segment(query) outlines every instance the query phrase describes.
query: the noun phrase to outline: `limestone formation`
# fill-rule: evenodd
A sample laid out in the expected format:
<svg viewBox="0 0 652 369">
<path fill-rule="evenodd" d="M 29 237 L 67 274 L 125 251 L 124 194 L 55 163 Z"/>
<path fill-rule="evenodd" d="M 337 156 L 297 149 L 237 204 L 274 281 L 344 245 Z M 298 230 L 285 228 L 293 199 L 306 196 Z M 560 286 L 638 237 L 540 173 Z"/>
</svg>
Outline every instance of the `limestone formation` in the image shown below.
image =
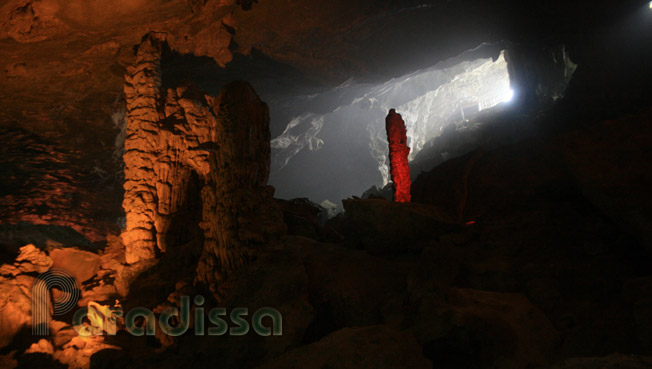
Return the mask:
<svg viewBox="0 0 652 369">
<path fill-rule="evenodd" d="M 125 140 L 125 193 L 123 205 L 126 215 L 126 228 L 121 236 L 126 248 L 126 262 L 130 264 L 155 258 L 172 245 L 179 245 L 205 237 L 204 249 L 198 268 L 198 280 L 214 287 L 216 282 L 252 257 L 252 249 L 275 239 L 284 232 L 281 211 L 272 199 L 274 189 L 266 185 L 270 168 L 270 139 L 268 107 L 247 82 L 233 82 L 224 87 L 217 97 L 206 96 L 194 87 L 179 87 L 162 90 L 161 69 L 161 55 L 166 46 L 164 34 L 150 33 L 138 48 L 136 65 L 128 69 L 125 87 L 127 102 L 127 136 Z"/>
<path fill-rule="evenodd" d="M 13 264 L 5 264 L 0 267 L 0 349 L 11 343 L 13 337 L 23 329 L 31 325 L 32 319 L 32 288 L 35 278 L 32 274 L 46 272 L 53 263 L 51 258 L 44 252 L 30 244 L 19 249 L 20 253 Z"/>
<path fill-rule="evenodd" d="M 139 46 L 136 64 L 128 69 L 126 78 L 125 91 L 127 102 L 127 136 L 125 140 L 125 192 L 123 205 L 126 215 L 126 228 L 121 237 L 126 247 L 126 260 L 129 264 L 156 257 L 157 252 L 165 252 L 168 243 L 188 241 L 199 230 L 197 226 L 198 221 L 200 201 L 198 197 L 202 184 L 209 171 L 208 160 L 209 150 L 216 141 L 216 123 L 204 96 L 190 87 L 180 87 L 162 92 L 160 64 L 164 40 L 164 36 L 150 33 Z"/>
<path fill-rule="evenodd" d="M 211 152 L 210 161 L 210 182 L 202 191 L 204 219 L 201 225 L 205 232 L 204 250 L 198 268 L 198 279 L 207 284 L 215 291 L 216 284 L 230 272 L 238 268 L 253 257 L 254 249 L 279 238 L 285 231 L 285 226 L 282 222 L 282 212 L 273 199 L 274 188 L 266 185 L 270 169 L 270 136 L 268 107 L 258 96 L 250 85 L 244 82 L 233 82 L 225 87 L 213 103 L 213 109 L 217 117 L 217 149 Z"/>
<path fill-rule="evenodd" d="M 386 118 L 386 128 L 389 145 L 390 171 L 393 184 L 393 199 L 397 202 L 411 202 L 410 185 L 411 187 L 410 170 L 408 160 L 410 149 L 407 145 L 407 141 L 405 124 L 400 114 L 396 113 L 392 108 Z"/>
</svg>

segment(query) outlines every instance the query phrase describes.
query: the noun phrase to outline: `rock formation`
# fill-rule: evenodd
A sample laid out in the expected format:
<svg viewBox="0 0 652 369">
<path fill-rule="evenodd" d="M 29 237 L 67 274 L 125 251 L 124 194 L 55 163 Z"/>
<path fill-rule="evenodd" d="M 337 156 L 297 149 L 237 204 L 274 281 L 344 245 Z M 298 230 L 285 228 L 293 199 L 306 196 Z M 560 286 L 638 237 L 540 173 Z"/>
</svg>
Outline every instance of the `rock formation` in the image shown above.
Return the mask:
<svg viewBox="0 0 652 369">
<path fill-rule="evenodd" d="M 400 114 L 396 113 L 394 109 L 390 109 L 389 113 L 386 118 L 386 128 L 389 145 L 390 171 L 393 184 L 393 199 L 397 202 L 411 202 L 410 186 L 411 184 L 410 174 L 410 170 L 408 162 L 408 157 L 410 149 L 407 145 L 407 141 L 405 124 Z"/>
<path fill-rule="evenodd" d="M 217 149 L 211 151 L 209 185 L 202 189 L 203 209 L 203 221 L 201 225 L 205 232 L 204 250 L 198 268 L 198 279 L 206 283 L 215 291 L 215 284 L 229 272 L 235 270 L 251 258 L 254 249 L 276 239 L 285 232 L 282 212 L 273 199 L 274 188 L 266 185 L 270 169 L 270 143 L 269 114 L 267 105 L 263 103 L 250 85 L 245 82 L 233 82 L 224 87 L 212 104 L 213 110 L 216 114 L 217 132 Z"/>
<path fill-rule="evenodd" d="M 126 228 L 122 235 L 126 250 L 126 261 L 130 264 L 154 258 L 172 245 L 178 245 L 205 237 L 205 247 L 198 270 L 198 280 L 211 285 L 229 270 L 233 270 L 251 257 L 250 246 L 263 244 L 283 233 L 282 214 L 272 199 L 274 188 L 266 186 L 270 165 L 270 139 L 268 107 L 247 82 L 233 82 L 224 87 L 216 98 L 205 95 L 194 87 L 161 88 L 161 55 L 166 45 L 164 35 L 151 32 L 139 46 L 136 65 L 128 69 L 125 87 L 127 102 L 127 136 L 125 142 L 125 195 L 123 205 L 126 215 Z"/>
<path fill-rule="evenodd" d="M 47 271 L 52 265 L 52 259 L 33 245 L 26 245 L 20 249 L 20 253 L 13 264 L 5 264 L 0 267 L 0 349 L 9 345 L 16 334 L 26 327 L 31 325 L 32 311 L 32 287 L 35 280 L 34 273 L 41 273 Z"/>
<path fill-rule="evenodd" d="M 181 87 L 161 92 L 161 73 L 160 69 L 161 55 L 165 43 L 164 35 L 151 33 L 139 45 L 136 64 L 128 69 L 126 78 L 125 91 L 127 102 L 127 136 L 125 140 L 125 193 L 123 205 L 126 215 L 126 228 L 122 235 L 126 248 L 126 260 L 129 264 L 156 257 L 157 252 L 165 252 L 168 243 L 188 241 L 191 237 L 187 233 L 197 233 L 197 227 L 200 202 L 198 196 L 203 181 L 209 173 L 208 150 L 216 141 L 216 121 L 203 95 L 189 87 Z"/>
</svg>

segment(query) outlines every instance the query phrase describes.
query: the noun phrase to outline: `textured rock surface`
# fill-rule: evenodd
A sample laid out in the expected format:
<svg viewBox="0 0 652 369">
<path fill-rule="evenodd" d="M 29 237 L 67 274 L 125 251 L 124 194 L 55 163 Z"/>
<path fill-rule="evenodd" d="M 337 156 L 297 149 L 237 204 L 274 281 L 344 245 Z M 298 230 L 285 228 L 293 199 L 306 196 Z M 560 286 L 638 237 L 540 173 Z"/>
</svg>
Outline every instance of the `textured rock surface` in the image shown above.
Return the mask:
<svg viewBox="0 0 652 369">
<path fill-rule="evenodd" d="M 298 235 L 322 241 L 328 241 L 335 242 L 342 241 L 343 237 L 330 226 L 326 224 L 328 216 L 328 209 L 312 202 L 306 198 L 301 198 L 297 199 L 287 200 L 276 199 L 276 200 L 283 212 L 283 218 L 287 228 L 287 235 Z"/>
<path fill-rule="evenodd" d="M 49 251 L 49 255 L 53 262 L 52 267 L 64 270 L 74 276 L 78 283 L 83 283 L 95 276 L 100 269 L 101 259 L 98 254 L 70 247 L 72 248 L 56 248 Z"/>
<path fill-rule="evenodd" d="M 410 185 L 411 185 L 410 170 L 408 162 L 408 157 L 410 149 L 407 145 L 407 141 L 405 124 L 400 114 L 396 113 L 392 108 L 386 118 L 386 131 L 389 144 L 389 150 L 390 172 L 393 185 L 393 200 L 396 202 L 410 202 L 411 198 Z"/>
<path fill-rule="evenodd" d="M 158 252 L 165 252 L 169 243 L 175 244 L 184 243 L 197 236 L 201 205 L 198 195 L 209 172 L 208 155 L 217 137 L 217 125 L 204 96 L 190 87 L 182 87 L 161 91 L 161 54 L 166 44 L 163 35 L 151 33 L 139 46 L 136 64 L 128 69 L 125 86 L 125 93 L 127 100 L 127 135 L 125 141 L 125 194 L 123 204 L 126 215 L 126 228 L 122 235 L 126 250 L 126 261 L 131 263 L 154 258 Z"/>
<path fill-rule="evenodd" d="M 571 175 L 583 195 L 612 219 L 616 223 L 632 234 L 652 252 L 652 216 L 649 211 L 652 207 L 652 173 L 646 168 L 639 166 L 641 162 L 652 163 L 652 149 L 650 145 L 652 138 L 652 128 L 650 124 L 652 117 L 652 109 L 648 108 L 640 113 L 602 122 L 586 133 L 582 131 L 573 132 L 563 137 L 558 146 L 568 164 Z"/>
<path fill-rule="evenodd" d="M 413 203 L 397 203 L 380 199 L 346 199 L 343 203 L 351 228 L 345 231 L 350 240 L 356 240 L 367 250 L 378 252 L 413 252 L 420 249 L 424 246 L 423 242 L 436 237 L 440 234 L 455 228 L 453 219 L 436 207 Z"/>
<path fill-rule="evenodd" d="M 199 281 L 209 284 L 214 291 L 215 283 L 250 259 L 254 249 L 279 238 L 284 232 L 281 210 L 272 198 L 275 189 L 266 185 L 270 167 L 270 139 L 268 107 L 247 82 L 233 82 L 224 87 L 216 98 L 206 96 L 192 87 L 178 87 L 162 91 L 161 56 L 167 46 L 163 35 L 151 33 L 139 47 L 136 64 L 128 70 L 125 91 L 127 98 L 127 136 L 125 142 L 125 194 L 123 205 L 126 215 L 126 228 L 121 236 L 126 248 L 126 262 L 130 264 L 152 259 L 172 246 L 178 246 L 193 240 L 204 239 L 204 251 L 197 269 Z"/>
<path fill-rule="evenodd" d="M 31 326 L 32 308 L 32 288 L 35 278 L 28 273 L 42 273 L 49 269 L 53 262 L 46 253 L 39 250 L 33 245 L 26 245 L 20 249 L 20 253 L 13 264 L 5 264 L 0 267 L 0 347 L 4 347 L 11 343 L 14 336 L 27 327 Z"/>
<path fill-rule="evenodd" d="M 547 363 L 560 342 L 559 334 L 542 311 L 537 308 L 523 295 L 512 293 L 500 293 L 467 289 L 452 289 L 443 296 L 432 294 L 425 294 L 421 299 L 413 332 L 424 346 L 424 350 L 433 361 L 445 367 L 483 367 L 489 363 L 501 368 L 513 368 L 538 367 Z"/>
<path fill-rule="evenodd" d="M 124 104 L 123 89 L 125 68 L 135 62 L 134 46 L 139 44 L 143 36 L 153 30 L 166 34 L 170 45 L 178 52 L 206 56 L 218 65 L 225 65 L 232 57 L 228 47 L 232 38 L 227 25 L 233 11 L 239 9 L 235 1 L 212 0 L 199 2 L 173 1 L 106 1 L 10 0 L 0 6 L 0 50 L 3 105 L 0 121 L 0 135 L 7 144 L 2 147 L 2 192 L 0 196 L 0 215 L 4 222 L 17 223 L 21 221 L 42 224 L 53 224 L 72 227 L 93 241 L 103 241 L 107 233 L 119 231 L 122 166 L 121 159 Z"/>
<path fill-rule="evenodd" d="M 204 251 L 198 266 L 198 280 L 208 284 L 214 291 L 217 283 L 230 272 L 237 269 L 252 258 L 256 248 L 262 247 L 280 238 L 285 233 L 285 226 L 282 222 L 282 211 L 273 199 L 274 188 L 266 185 L 270 168 L 270 145 L 269 114 L 267 105 L 263 103 L 250 85 L 244 82 L 233 82 L 225 87 L 211 104 L 216 115 L 217 131 L 216 149 L 211 151 L 209 183 L 202 189 L 203 209 L 203 220 L 201 225 L 205 233 Z"/>
<path fill-rule="evenodd" d="M 378 368 L 382 367 L 393 368 L 432 368 L 432 363 L 423 356 L 421 349 L 414 337 L 407 333 L 398 331 L 385 326 L 346 328 L 333 333 L 316 343 L 291 351 L 267 364 L 260 367 L 268 369 L 275 368 L 337 368 L 341 369 L 350 368 Z"/>
<path fill-rule="evenodd" d="M 638 369 L 643 369 L 652 367 L 652 357 L 635 355 L 615 354 L 602 357 L 596 357 L 574 358 L 565 360 L 562 362 L 550 367 L 550 369 L 582 369 L 605 368 Z"/>
<path fill-rule="evenodd" d="M 32 244 L 39 248 L 43 249 L 51 247 L 68 247 L 73 246 L 82 247 L 86 249 L 93 249 L 89 240 L 71 228 L 53 225 L 43 225 L 21 222 L 14 225 L 4 224 L 0 225 L 0 249 L 7 257 L 11 257 L 11 261 L 17 256 L 19 248 L 28 244 Z"/>
</svg>

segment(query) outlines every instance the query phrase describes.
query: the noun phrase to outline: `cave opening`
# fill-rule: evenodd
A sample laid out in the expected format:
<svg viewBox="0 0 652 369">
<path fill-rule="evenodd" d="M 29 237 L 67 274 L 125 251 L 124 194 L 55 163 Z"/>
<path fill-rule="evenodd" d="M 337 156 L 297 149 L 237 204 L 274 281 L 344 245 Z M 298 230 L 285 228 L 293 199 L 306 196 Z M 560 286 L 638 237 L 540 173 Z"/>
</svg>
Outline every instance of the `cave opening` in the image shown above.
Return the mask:
<svg viewBox="0 0 652 369">
<path fill-rule="evenodd" d="M 561 98 L 576 68 L 562 44 L 551 48 L 544 53 L 530 56 L 507 42 L 491 44 L 485 44 L 439 63 L 381 82 L 361 82 L 350 80 L 333 88 L 327 88 L 318 93 L 287 94 L 282 98 L 271 98 L 270 111 L 282 110 L 282 105 L 293 105 L 293 109 L 285 109 L 285 117 L 277 115 L 272 127 L 284 124 L 282 132 L 272 138 L 272 170 L 270 181 L 281 198 L 307 197 L 318 203 L 336 203 L 341 208 L 340 200 L 352 196 L 359 196 L 368 190 L 387 198 L 387 192 L 373 190 L 386 187 L 389 182 L 388 150 L 383 121 L 388 111 L 393 108 L 405 118 L 413 178 L 451 158 L 458 157 L 482 145 L 497 145 L 498 130 L 509 131 L 511 136 L 527 136 L 532 124 L 524 115 L 542 107 L 542 101 L 549 105 Z"/>
<path fill-rule="evenodd" d="M 394 108 L 405 117 L 413 178 L 449 159 L 460 156 L 482 145 L 498 145 L 496 136 L 527 136 L 532 123 L 521 115 L 546 107 L 562 98 L 576 68 L 563 45 L 551 47 L 541 52 L 533 52 L 505 41 L 494 43 L 487 43 L 430 66 L 386 79 L 351 79 L 333 87 L 328 83 L 311 79 L 304 71 L 271 59 L 255 48 L 247 55 L 236 54 L 233 61 L 223 68 L 211 58 L 179 53 L 166 47 L 162 50 L 161 69 L 163 88 L 191 83 L 212 96 L 231 80 L 240 79 L 250 81 L 270 109 L 270 128 L 272 136 L 272 167 L 269 181 L 276 189 L 275 196 L 284 199 L 304 197 L 331 209 L 333 203 L 341 210 L 341 199 L 371 193 L 382 195 L 389 182 L 388 151 L 383 122 L 388 110 Z M 541 101 L 549 104 L 542 108 Z"/>
</svg>

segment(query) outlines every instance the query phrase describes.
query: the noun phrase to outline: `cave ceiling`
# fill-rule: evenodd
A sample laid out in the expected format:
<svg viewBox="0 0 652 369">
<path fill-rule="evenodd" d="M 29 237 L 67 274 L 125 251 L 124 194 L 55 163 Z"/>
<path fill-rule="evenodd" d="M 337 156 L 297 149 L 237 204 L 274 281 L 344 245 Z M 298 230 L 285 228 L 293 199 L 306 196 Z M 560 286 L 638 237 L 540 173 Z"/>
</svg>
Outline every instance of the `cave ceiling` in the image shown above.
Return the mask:
<svg viewBox="0 0 652 369">
<path fill-rule="evenodd" d="M 1 119 L 4 125 L 17 125 L 34 132 L 55 131 L 81 141 L 99 137 L 114 137 L 109 115 L 121 97 L 125 67 L 134 60 L 134 47 L 148 31 L 166 32 L 171 48 L 177 53 L 209 57 L 219 66 L 227 65 L 235 55 L 247 55 L 256 50 L 275 61 L 296 69 L 317 83 L 336 84 L 351 78 L 382 79 L 433 64 L 483 43 L 508 39 L 516 43 L 537 40 L 552 42 L 625 6 L 605 3 L 576 1 L 552 2 L 445 0 L 402 1 L 382 0 L 285 1 L 264 0 L 254 3 L 230 0 L 93 0 L 9 0 L 0 9 L 0 58 L 2 62 Z"/>
</svg>

